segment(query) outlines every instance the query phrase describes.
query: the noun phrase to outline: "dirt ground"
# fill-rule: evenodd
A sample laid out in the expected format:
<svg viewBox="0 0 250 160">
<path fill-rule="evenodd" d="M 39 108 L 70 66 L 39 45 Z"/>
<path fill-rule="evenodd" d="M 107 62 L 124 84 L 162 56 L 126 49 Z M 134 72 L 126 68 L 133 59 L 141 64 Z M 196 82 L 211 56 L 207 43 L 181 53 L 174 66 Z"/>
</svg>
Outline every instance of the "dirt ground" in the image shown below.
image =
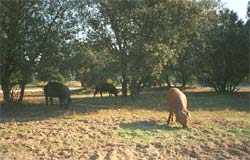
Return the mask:
<svg viewBox="0 0 250 160">
<path fill-rule="evenodd" d="M 108 159 L 114 160 L 119 159 L 205 159 L 249 159 L 250 151 L 250 141 L 246 139 L 242 139 L 229 134 L 221 135 L 217 132 L 215 127 L 206 128 L 199 119 L 190 124 L 194 127 L 187 129 L 180 128 L 180 126 L 173 124 L 174 127 L 169 127 L 164 124 L 166 116 L 165 113 L 153 111 L 127 110 L 111 110 L 107 111 L 101 110 L 96 113 L 85 115 L 76 115 L 54 119 L 26 122 L 8 122 L 0 124 L 0 152 L 2 157 L 22 159 Z M 250 127 L 249 122 L 243 121 L 236 122 L 218 118 L 213 118 L 210 123 L 221 125 L 230 125 L 239 128 L 242 126 Z M 127 128 L 132 131 L 128 133 L 121 131 Z M 140 130 L 145 133 L 140 134 Z"/>
<path fill-rule="evenodd" d="M 130 160 L 136 159 L 141 160 L 190 159 L 240 159 L 250 159 L 250 116 L 248 111 L 238 111 L 230 110 L 216 111 L 192 110 L 192 119 L 187 129 L 183 129 L 180 125 L 174 123 L 169 126 L 166 125 L 167 112 L 163 110 L 157 110 L 141 108 L 103 108 L 97 109 L 90 112 L 84 112 L 78 113 L 78 109 L 94 107 L 98 108 L 101 105 L 87 105 L 80 101 L 75 101 L 76 105 L 69 109 L 59 110 L 54 106 L 56 111 L 64 113 L 54 117 L 23 120 L 12 119 L 0 122 L 0 159 L 26 159 L 30 160 L 39 159 L 68 159 L 115 160 L 119 159 Z M 36 99 L 29 97 L 30 102 L 44 103 L 40 96 Z M 44 107 L 42 105 L 37 107 Z M 32 115 L 33 113 L 26 113 Z M 2 118 L 4 113 L 2 112 Z"/>
</svg>

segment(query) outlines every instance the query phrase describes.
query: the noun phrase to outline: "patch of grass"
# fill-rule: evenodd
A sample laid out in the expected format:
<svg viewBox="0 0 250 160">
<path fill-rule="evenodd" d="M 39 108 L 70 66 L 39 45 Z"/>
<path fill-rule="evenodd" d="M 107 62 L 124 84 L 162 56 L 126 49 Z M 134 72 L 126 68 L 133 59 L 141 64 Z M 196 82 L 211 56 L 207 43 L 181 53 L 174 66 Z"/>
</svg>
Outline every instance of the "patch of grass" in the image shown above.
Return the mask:
<svg viewBox="0 0 250 160">
<path fill-rule="evenodd" d="M 128 97 L 129 98 L 124 98 L 120 96 L 116 97 L 99 97 L 93 98 L 93 93 L 86 97 L 85 95 L 81 96 L 81 94 L 88 94 L 86 90 L 79 90 L 80 92 L 72 95 L 73 99 L 72 101 L 71 108 L 73 114 L 80 114 L 85 113 L 94 112 L 101 109 L 123 109 L 121 108 L 130 109 L 134 109 L 161 110 L 167 111 L 166 96 L 166 90 L 161 90 L 156 92 L 152 91 L 148 92 L 142 92 L 139 96 L 134 98 Z M 189 110 L 194 111 L 205 110 L 210 111 L 214 110 L 215 111 L 229 109 L 227 110 L 250 111 L 249 102 L 249 93 L 245 92 L 241 92 L 233 94 L 227 93 L 205 92 L 187 92 L 188 106 Z M 36 100 L 36 104 L 18 104 L 18 103 L 9 105 L 5 107 L 2 105 L 0 121 L 25 121 L 43 119 L 65 116 L 69 115 L 67 108 L 62 107 L 58 105 L 50 105 L 48 106 L 44 105 L 44 99 L 42 98 Z M 27 99 L 33 99 L 33 97 L 29 97 Z M 57 99 L 54 100 L 57 102 Z"/>
<path fill-rule="evenodd" d="M 4 145 L 0 144 L 0 153 L 4 153 L 7 152 L 7 147 Z"/>
<path fill-rule="evenodd" d="M 92 94 L 95 92 L 93 90 L 89 89 L 77 89 L 75 90 L 71 90 L 71 94 L 78 95 L 87 95 Z"/>
<path fill-rule="evenodd" d="M 236 138 L 238 138 L 244 140 L 249 140 L 250 138 L 250 129 L 248 128 L 243 129 L 235 128 L 233 129 L 228 129 L 225 131 L 225 135 L 230 135 Z"/>
<path fill-rule="evenodd" d="M 242 111 L 250 111 L 249 103 L 249 99 L 250 93 L 244 92 L 234 93 L 236 94 L 230 93 L 204 92 L 188 92 L 184 94 L 186 94 L 188 101 L 188 107 L 191 111 L 194 110 L 221 110 L 230 109 Z M 120 96 L 116 97 L 97 97 L 95 98 L 91 97 L 79 98 L 75 100 L 74 99 L 75 103 L 92 104 L 99 105 L 108 105 L 112 108 L 116 107 L 129 108 L 133 108 L 156 109 L 166 109 L 167 105 L 166 104 L 166 92 L 150 92 L 148 93 L 146 92 L 134 98 L 128 97 L 129 98 L 124 98 Z"/>
<path fill-rule="evenodd" d="M 198 92 L 194 93 L 186 93 L 188 101 L 188 105 L 191 110 L 194 109 L 199 109 L 218 110 L 231 109 L 243 111 L 250 111 L 249 104 L 249 99 L 250 93 L 245 92 L 233 93 L 226 93 L 208 92 Z"/>
<path fill-rule="evenodd" d="M 8 131 L 4 131 L 6 130 L 0 132 L 0 138 L 4 138 L 10 135 L 11 133 Z"/>
<path fill-rule="evenodd" d="M 181 128 L 175 125 L 173 126 L 167 126 L 166 124 L 162 123 L 146 121 L 142 121 L 138 122 L 130 123 L 120 125 L 120 129 L 113 131 L 115 135 L 127 141 L 140 142 L 145 142 L 150 143 L 155 142 L 159 142 L 167 144 L 172 144 L 176 142 L 176 140 L 183 136 L 187 136 L 190 132 L 191 130 L 187 128 Z M 183 140 L 189 140 L 184 138 Z"/>
<path fill-rule="evenodd" d="M 160 108 L 158 107 L 165 103 L 165 101 L 164 94 L 158 93 L 157 96 L 149 94 L 144 94 L 134 98 L 129 97 L 125 98 L 121 97 L 122 96 L 114 97 L 98 97 L 92 98 L 94 97 L 88 98 L 79 99 L 73 100 L 77 103 L 89 104 L 102 105 L 108 105 L 112 108 L 120 106 L 118 107 L 123 108 L 149 108 L 153 109 Z"/>
<path fill-rule="evenodd" d="M 164 144 L 174 144 L 182 142 L 190 144 L 198 144 L 202 142 L 202 141 L 206 141 L 209 138 L 215 140 L 221 140 L 226 138 L 230 138 L 242 140 L 249 140 L 250 136 L 250 129 L 247 128 L 243 129 L 233 128 L 235 129 L 221 129 L 215 126 L 210 126 L 205 129 L 200 128 L 198 129 L 199 130 L 190 128 L 191 129 L 151 129 L 155 127 L 153 125 L 150 130 L 138 129 L 131 129 L 125 128 L 113 131 L 115 135 L 126 141 L 135 142 L 142 142 L 151 143 L 160 142 Z"/>
<path fill-rule="evenodd" d="M 249 113 L 247 112 L 242 112 L 230 110 L 225 109 L 227 110 L 221 111 L 194 111 L 192 114 L 192 121 L 191 125 L 195 127 L 196 127 L 203 132 L 208 134 L 208 136 L 215 138 L 221 139 L 225 137 L 238 138 L 236 139 L 246 140 L 250 138 L 250 133 L 249 135 L 250 129 L 250 120 Z"/>
<path fill-rule="evenodd" d="M 115 135 L 119 137 L 123 140 L 131 142 L 147 142 L 145 143 L 159 142 L 167 144 L 176 144 L 181 142 L 191 144 L 199 144 L 202 142 L 207 141 L 207 139 L 218 140 L 220 141 L 226 138 L 236 139 L 244 141 L 250 139 L 250 125 L 248 113 L 244 112 L 230 111 L 226 110 L 224 111 L 195 111 L 192 116 L 191 127 L 184 129 L 179 126 L 181 125 L 173 124 L 169 126 L 165 123 L 153 121 L 140 121 L 129 123 L 121 124 L 120 129 L 113 131 Z"/>
<path fill-rule="evenodd" d="M 65 146 L 69 146 L 73 147 L 79 145 L 77 144 L 86 145 L 90 143 L 90 140 L 88 139 L 81 139 L 78 137 L 72 137 L 68 138 L 63 141 L 63 145 Z"/>
<path fill-rule="evenodd" d="M 8 146 L 4 145 L 1 145 L 0 143 L 0 153 L 4 153 L 8 151 L 8 152 L 17 154 L 20 153 L 24 153 L 28 151 L 29 149 L 25 146 L 20 145 L 16 144 L 9 144 Z"/>
</svg>

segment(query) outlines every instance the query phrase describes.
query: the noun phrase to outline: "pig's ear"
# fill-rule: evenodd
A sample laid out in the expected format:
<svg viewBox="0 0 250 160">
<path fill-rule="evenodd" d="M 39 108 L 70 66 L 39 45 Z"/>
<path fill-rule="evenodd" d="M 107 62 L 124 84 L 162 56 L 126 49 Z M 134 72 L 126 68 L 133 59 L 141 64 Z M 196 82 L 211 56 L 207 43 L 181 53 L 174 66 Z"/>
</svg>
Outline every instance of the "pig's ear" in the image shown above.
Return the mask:
<svg viewBox="0 0 250 160">
<path fill-rule="evenodd" d="M 186 113 L 189 118 L 189 120 L 191 120 L 191 116 L 190 112 L 188 112 Z"/>
</svg>

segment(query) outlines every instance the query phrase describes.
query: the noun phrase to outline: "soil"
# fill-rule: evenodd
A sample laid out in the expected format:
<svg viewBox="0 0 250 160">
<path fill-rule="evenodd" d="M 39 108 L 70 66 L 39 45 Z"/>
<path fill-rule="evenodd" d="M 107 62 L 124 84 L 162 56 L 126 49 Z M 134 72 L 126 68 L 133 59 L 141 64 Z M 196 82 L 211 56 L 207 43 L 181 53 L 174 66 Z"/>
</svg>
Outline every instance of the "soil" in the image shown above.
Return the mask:
<svg viewBox="0 0 250 160">
<path fill-rule="evenodd" d="M 214 111 L 214 113 L 201 110 L 195 111 L 189 125 L 190 127 L 186 129 L 181 128 L 181 125 L 173 123 L 169 126 L 165 125 L 168 114 L 165 110 L 156 110 L 141 108 L 115 108 L 109 109 L 107 105 L 84 104 L 80 98 L 77 102 L 77 95 L 75 95 L 75 106 L 66 110 L 63 114 L 56 114 L 56 117 L 49 117 L 37 119 L 31 119 L 22 121 L 14 119 L 0 122 L 0 159 L 24 159 L 28 160 L 43 159 L 60 160 L 64 159 L 103 160 L 164 160 L 168 159 L 179 160 L 187 159 L 189 160 L 196 159 L 241 160 L 250 160 L 250 119 L 249 112 L 226 111 L 222 117 L 221 112 Z M 44 107 L 43 103 L 44 99 L 40 91 L 35 97 L 35 93 L 24 98 L 31 104 L 37 105 L 37 107 Z M 99 108 L 89 112 L 76 113 L 77 109 L 86 107 L 86 109 Z M 32 116 L 34 109 L 24 113 Z M 231 118 L 227 115 L 236 115 Z"/>
<path fill-rule="evenodd" d="M 79 115 L 74 115 L 74 113 L 67 113 L 70 115 L 59 118 L 53 118 L 39 121 L 19 122 L 6 122 L 0 124 L 0 150 L 1 158 L 12 159 L 63 159 L 100 159 L 111 160 L 122 159 L 126 160 L 131 159 L 150 159 L 154 160 L 163 159 L 249 159 L 250 151 L 250 140 L 241 140 L 228 136 L 222 138 L 214 137 L 213 129 L 207 129 L 201 124 L 193 122 L 193 127 L 189 128 L 192 132 L 192 134 L 181 135 L 178 130 L 182 130 L 179 125 L 174 125 L 177 131 L 169 130 L 169 132 L 175 132 L 179 137 L 174 139 L 175 142 L 168 143 L 168 140 L 161 137 L 162 141 L 154 141 L 126 139 L 122 138 L 116 131 L 123 130 L 123 124 L 138 124 L 138 122 L 144 122 L 140 124 L 152 124 L 153 128 L 155 123 L 165 123 L 166 113 L 159 111 L 116 109 L 110 110 L 100 110 L 94 113 Z M 226 124 L 225 119 L 214 119 L 213 122 Z M 198 142 L 197 135 L 204 132 L 207 137 L 202 137 Z M 146 131 L 139 126 L 135 125 L 138 130 Z M 195 141 L 187 141 L 192 139 Z"/>
</svg>

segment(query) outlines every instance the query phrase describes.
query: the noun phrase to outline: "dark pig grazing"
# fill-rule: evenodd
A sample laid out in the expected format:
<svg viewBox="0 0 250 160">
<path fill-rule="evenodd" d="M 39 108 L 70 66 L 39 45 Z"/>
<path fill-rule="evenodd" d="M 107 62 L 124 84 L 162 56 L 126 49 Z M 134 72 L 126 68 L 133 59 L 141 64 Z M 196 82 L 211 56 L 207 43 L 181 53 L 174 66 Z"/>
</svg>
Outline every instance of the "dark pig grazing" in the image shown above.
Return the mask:
<svg viewBox="0 0 250 160">
<path fill-rule="evenodd" d="M 58 82 L 49 82 L 44 88 L 44 93 L 45 97 L 46 105 L 48 105 L 48 98 L 50 98 L 50 102 L 53 106 L 53 97 L 55 97 L 59 98 L 60 104 L 61 106 L 65 105 L 63 106 L 67 106 L 71 103 L 70 92 L 70 91 L 68 87 Z"/>
<path fill-rule="evenodd" d="M 116 97 L 118 93 L 118 90 L 114 87 L 116 86 L 112 86 L 114 85 L 108 83 L 102 82 L 103 83 L 99 83 L 96 87 L 95 93 L 94 94 L 94 98 L 95 96 L 99 91 L 102 98 L 102 92 L 108 92 L 110 97 L 111 96 L 112 96 L 113 93 Z"/>
</svg>

